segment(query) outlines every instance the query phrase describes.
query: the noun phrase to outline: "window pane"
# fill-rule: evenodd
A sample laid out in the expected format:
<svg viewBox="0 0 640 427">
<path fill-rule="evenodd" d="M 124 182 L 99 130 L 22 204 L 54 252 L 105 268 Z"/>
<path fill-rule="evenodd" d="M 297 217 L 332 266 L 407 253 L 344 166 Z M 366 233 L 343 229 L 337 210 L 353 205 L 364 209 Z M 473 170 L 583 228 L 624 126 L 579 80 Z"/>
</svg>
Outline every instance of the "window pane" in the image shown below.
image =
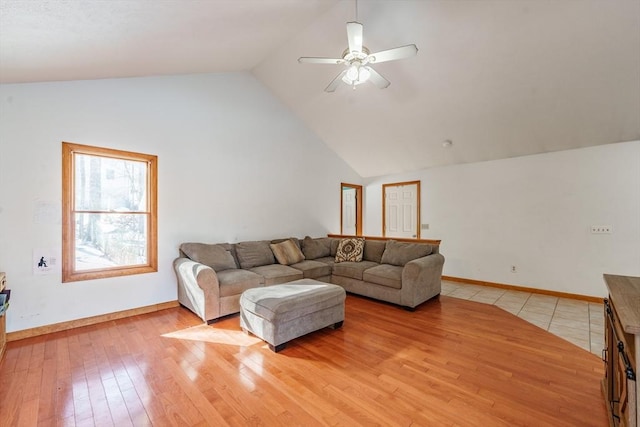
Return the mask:
<svg viewBox="0 0 640 427">
<path fill-rule="evenodd" d="M 62 282 L 68 282 L 157 272 L 157 156 L 153 155 L 62 142 L 63 183 L 62 206 L 63 239 L 62 268 Z"/>
<path fill-rule="evenodd" d="M 75 178 L 75 210 L 104 211 L 127 211 L 138 212 L 147 210 L 147 197 L 146 190 L 147 164 L 143 162 L 80 154 L 75 154 L 74 160 L 75 168 L 74 174 Z"/>
<path fill-rule="evenodd" d="M 147 230 L 148 218 L 146 214 L 118 214 L 114 213 L 100 214 L 78 213 L 75 216 L 75 267 L 76 271 L 115 267 L 147 264 Z"/>
</svg>

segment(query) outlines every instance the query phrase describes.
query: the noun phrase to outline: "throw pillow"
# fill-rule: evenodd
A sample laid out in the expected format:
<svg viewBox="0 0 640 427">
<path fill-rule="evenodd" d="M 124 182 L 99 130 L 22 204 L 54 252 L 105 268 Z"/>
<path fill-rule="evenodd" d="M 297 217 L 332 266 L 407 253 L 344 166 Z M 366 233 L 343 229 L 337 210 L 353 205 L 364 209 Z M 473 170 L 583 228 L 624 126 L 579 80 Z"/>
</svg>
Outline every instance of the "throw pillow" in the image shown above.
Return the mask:
<svg viewBox="0 0 640 427">
<path fill-rule="evenodd" d="M 180 246 L 180 250 L 190 259 L 208 266 L 212 268 L 217 272 L 237 268 L 235 260 L 230 251 L 219 245 L 215 244 L 189 243 L 184 243 Z"/>
<path fill-rule="evenodd" d="M 289 239 L 279 243 L 274 244 L 270 244 L 271 249 L 275 257 L 279 264 L 285 265 L 289 265 L 298 263 L 304 260 L 305 257 L 299 247 L 293 241 Z"/>
<path fill-rule="evenodd" d="M 340 240 L 335 257 L 335 262 L 337 263 L 349 261 L 356 262 L 361 262 L 363 257 L 365 238 L 347 238 Z"/>
</svg>

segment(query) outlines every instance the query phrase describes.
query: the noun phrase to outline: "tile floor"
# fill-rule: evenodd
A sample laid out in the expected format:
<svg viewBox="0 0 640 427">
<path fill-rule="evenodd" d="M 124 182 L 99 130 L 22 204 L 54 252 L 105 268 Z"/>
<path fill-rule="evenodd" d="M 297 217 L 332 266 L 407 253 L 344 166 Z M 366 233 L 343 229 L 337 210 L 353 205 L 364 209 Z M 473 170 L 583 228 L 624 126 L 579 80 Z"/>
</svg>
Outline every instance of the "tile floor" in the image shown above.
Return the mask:
<svg viewBox="0 0 640 427">
<path fill-rule="evenodd" d="M 604 346 L 604 325 L 603 304 L 511 290 L 443 281 L 441 294 L 458 298 L 495 305 L 590 352 L 599 356 Z"/>
</svg>

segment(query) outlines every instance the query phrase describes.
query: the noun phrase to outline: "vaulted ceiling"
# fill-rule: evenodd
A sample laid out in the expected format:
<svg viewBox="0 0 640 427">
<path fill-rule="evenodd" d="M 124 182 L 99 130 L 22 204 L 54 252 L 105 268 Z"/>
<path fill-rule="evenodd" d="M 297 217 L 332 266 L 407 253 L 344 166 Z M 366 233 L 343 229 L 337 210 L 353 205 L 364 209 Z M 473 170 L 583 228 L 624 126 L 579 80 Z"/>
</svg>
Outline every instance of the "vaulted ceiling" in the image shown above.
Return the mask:
<svg viewBox="0 0 640 427">
<path fill-rule="evenodd" d="M 345 23 L 357 18 L 354 0 L 88 0 L 78 1 L 38 0 L 0 0 L 0 83 L 48 81 L 249 70 L 331 148 L 363 177 L 415 170 L 451 164 L 489 160 L 640 139 L 640 0 L 517 0 L 358 0 L 357 20 L 364 25 L 364 45 L 374 52 L 415 42 L 419 49 L 417 57 L 374 65 L 392 84 L 383 91 L 365 83 L 354 90 L 344 84 L 331 94 L 322 91 L 341 70 L 341 66 L 297 64 L 299 56 L 340 57 L 347 44 Z"/>
</svg>

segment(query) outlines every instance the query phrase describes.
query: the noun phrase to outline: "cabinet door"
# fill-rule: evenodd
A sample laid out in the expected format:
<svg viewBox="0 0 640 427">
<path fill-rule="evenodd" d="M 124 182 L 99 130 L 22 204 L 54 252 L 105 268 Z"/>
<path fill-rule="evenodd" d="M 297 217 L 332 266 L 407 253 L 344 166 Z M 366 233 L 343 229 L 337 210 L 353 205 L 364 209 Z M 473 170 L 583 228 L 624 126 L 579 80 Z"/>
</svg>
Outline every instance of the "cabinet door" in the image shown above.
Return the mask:
<svg viewBox="0 0 640 427">
<path fill-rule="evenodd" d="M 605 379 L 604 383 L 606 390 L 607 407 L 608 405 L 612 411 L 614 410 L 613 406 L 618 397 L 615 395 L 616 373 L 616 363 L 615 363 L 617 351 L 615 335 L 614 334 L 613 325 L 606 311 L 608 304 L 605 304 L 605 350 L 604 354 L 605 370 Z"/>
<path fill-rule="evenodd" d="M 6 344 L 6 315 L 2 315 L 1 317 L 0 315 L 0 360 L 1 360 L 5 350 Z"/>
</svg>

